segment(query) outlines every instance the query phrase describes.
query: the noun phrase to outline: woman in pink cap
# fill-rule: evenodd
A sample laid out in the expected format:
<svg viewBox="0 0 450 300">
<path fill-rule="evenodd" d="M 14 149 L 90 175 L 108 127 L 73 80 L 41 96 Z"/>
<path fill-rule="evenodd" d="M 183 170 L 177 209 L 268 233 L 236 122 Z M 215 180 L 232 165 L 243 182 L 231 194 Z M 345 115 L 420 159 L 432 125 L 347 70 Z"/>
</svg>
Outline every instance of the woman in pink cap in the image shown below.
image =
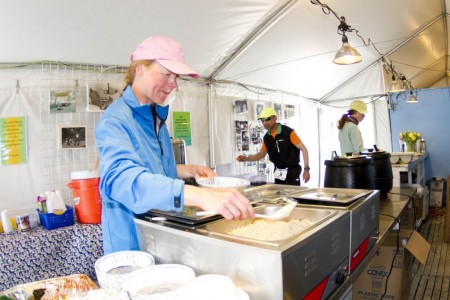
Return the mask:
<svg viewBox="0 0 450 300">
<path fill-rule="evenodd" d="M 141 214 L 153 209 L 168 211 L 181 212 L 184 205 L 196 206 L 208 211 L 214 211 L 222 215 L 227 219 L 243 219 L 254 216 L 254 211 L 249 201 L 235 189 L 223 190 L 204 189 L 184 184 L 182 179 L 205 176 L 212 177 L 217 175 L 209 168 L 196 165 L 176 165 L 169 133 L 165 123 L 168 113 L 168 106 L 164 106 L 166 99 L 177 86 L 177 77 L 182 74 L 197 78 L 198 74 L 190 67 L 184 63 L 184 54 L 182 48 L 176 41 L 164 36 L 151 36 L 142 42 L 131 55 L 131 63 L 125 76 L 126 86 L 121 96 L 110 105 L 98 123 L 95 130 L 95 141 L 99 151 L 100 190 L 102 198 L 102 218 L 103 244 L 105 254 L 117 251 L 130 250 L 139 250 L 138 236 L 134 219 L 135 214 Z"/>
</svg>

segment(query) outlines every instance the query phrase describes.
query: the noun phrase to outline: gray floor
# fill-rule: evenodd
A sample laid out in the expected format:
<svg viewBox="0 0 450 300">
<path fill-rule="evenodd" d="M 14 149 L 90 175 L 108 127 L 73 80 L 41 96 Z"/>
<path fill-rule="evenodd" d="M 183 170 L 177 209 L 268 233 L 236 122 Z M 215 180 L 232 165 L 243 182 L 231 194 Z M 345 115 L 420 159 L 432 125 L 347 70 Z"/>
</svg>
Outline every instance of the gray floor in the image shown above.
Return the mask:
<svg viewBox="0 0 450 300">
<path fill-rule="evenodd" d="M 444 243 L 445 208 L 431 208 L 428 217 L 418 230 L 422 235 L 431 245 L 429 256 L 425 265 L 421 264 L 415 259 L 412 268 L 411 288 L 410 290 L 409 299 L 419 300 L 426 299 L 450 299 L 449 295 L 450 275 L 450 244 Z"/>
</svg>

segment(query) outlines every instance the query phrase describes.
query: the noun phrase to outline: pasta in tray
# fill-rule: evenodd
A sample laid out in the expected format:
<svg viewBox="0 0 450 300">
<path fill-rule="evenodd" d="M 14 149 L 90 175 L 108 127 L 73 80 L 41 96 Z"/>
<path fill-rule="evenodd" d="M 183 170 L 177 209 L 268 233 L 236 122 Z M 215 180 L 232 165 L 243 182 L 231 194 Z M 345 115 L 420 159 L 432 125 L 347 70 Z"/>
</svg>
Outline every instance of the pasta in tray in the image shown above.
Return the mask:
<svg viewBox="0 0 450 300">
<path fill-rule="evenodd" d="M 247 225 L 238 227 L 228 232 L 229 235 L 232 235 L 252 239 L 266 241 L 274 241 L 281 240 L 289 238 L 294 235 L 299 233 L 314 224 L 308 219 L 299 220 L 281 221 L 259 219 Z"/>
</svg>

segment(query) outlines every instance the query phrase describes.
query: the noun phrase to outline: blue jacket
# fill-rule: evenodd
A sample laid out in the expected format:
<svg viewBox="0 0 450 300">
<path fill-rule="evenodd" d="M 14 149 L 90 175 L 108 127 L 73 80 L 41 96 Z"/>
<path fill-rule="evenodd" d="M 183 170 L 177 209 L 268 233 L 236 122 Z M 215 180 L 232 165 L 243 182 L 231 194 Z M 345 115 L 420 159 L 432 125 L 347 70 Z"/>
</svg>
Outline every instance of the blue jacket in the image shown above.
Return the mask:
<svg viewBox="0 0 450 300">
<path fill-rule="evenodd" d="M 105 112 L 97 124 L 95 131 L 95 140 L 99 153 L 100 191 L 102 199 L 102 225 L 104 254 L 126 250 L 139 250 L 139 244 L 137 230 L 134 220 L 134 214 L 142 214 L 153 208 L 169 211 L 181 211 L 183 207 L 183 199 L 184 181 L 177 179 L 177 171 L 170 136 L 165 123 L 162 124 L 157 135 L 155 129 L 155 122 L 150 105 L 140 105 L 130 86 L 128 86 L 121 97 L 114 101 Z M 157 107 L 158 114 L 165 120 L 168 112 L 168 107 Z"/>
</svg>

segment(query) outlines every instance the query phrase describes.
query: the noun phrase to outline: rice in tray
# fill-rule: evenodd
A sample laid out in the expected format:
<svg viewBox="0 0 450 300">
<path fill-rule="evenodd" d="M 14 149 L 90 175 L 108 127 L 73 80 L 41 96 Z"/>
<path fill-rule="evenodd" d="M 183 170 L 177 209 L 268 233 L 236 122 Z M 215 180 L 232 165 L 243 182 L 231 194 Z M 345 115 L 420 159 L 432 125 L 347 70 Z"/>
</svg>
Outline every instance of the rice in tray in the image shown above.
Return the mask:
<svg viewBox="0 0 450 300">
<path fill-rule="evenodd" d="M 281 221 L 258 219 L 250 224 L 243 226 L 238 227 L 228 232 L 228 234 L 236 236 L 248 238 L 258 240 L 269 241 L 273 241 L 286 239 L 302 231 L 314 223 L 308 219 L 299 220 Z"/>
</svg>

